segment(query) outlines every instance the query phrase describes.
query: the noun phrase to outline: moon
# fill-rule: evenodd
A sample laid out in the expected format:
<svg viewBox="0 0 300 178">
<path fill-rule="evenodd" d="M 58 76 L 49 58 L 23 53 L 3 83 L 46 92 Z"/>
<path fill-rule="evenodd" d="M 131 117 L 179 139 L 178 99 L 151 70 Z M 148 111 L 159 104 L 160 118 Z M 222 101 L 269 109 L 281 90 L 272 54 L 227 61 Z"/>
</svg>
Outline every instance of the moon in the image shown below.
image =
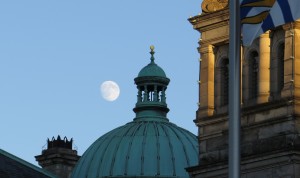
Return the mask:
<svg viewBox="0 0 300 178">
<path fill-rule="evenodd" d="M 114 101 L 118 98 L 120 93 L 120 89 L 117 83 L 113 81 L 106 81 L 102 83 L 100 87 L 102 97 L 106 100 L 109 101 Z"/>
</svg>

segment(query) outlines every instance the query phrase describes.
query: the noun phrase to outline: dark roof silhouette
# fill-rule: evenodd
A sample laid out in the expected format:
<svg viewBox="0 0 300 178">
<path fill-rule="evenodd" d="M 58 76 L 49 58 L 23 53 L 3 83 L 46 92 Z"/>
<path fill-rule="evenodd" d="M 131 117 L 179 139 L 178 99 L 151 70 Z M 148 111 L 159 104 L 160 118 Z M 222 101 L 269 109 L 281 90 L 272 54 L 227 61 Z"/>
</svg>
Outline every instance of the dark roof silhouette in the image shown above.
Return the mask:
<svg viewBox="0 0 300 178">
<path fill-rule="evenodd" d="M 15 156 L 1 149 L 0 150 L 0 177 L 3 178 L 56 178 L 55 176 L 38 167 Z"/>
</svg>

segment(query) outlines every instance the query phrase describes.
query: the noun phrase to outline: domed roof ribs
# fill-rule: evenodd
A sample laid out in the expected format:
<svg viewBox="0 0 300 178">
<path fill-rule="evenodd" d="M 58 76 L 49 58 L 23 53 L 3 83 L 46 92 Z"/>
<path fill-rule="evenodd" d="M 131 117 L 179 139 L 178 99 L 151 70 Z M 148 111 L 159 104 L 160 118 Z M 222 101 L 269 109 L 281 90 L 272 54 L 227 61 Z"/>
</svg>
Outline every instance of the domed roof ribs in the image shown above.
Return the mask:
<svg viewBox="0 0 300 178">
<path fill-rule="evenodd" d="M 125 166 L 125 170 L 124 175 L 127 175 L 128 173 L 128 165 L 130 164 L 128 164 L 130 157 L 130 152 L 132 151 L 131 147 L 132 149 L 132 144 L 134 137 L 134 136 L 139 129 L 143 124 L 141 121 L 137 127 L 135 124 L 135 129 L 131 136 L 131 139 L 130 139 L 128 148 L 126 156 Z"/>
<path fill-rule="evenodd" d="M 157 124 L 158 123 L 154 122 L 155 132 L 156 142 L 157 150 L 156 148 L 157 152 L 157 175 L 160 175 L 160 148 L 159 137 L 159 133 L 158 129 Z"/>
<path fill-rule="evenodd" d="M 179 136 L 179 134 L 173 129 L 175 128 L 169 127 L 169 129 L 173 131 L 173 133 L 177 136 L 175 137 L 179 140 L 184 151 L 185 158 L 188 166 L 190 166 L 190 161 L 187 153 L 187 149 L 185 144 L 182 140 L 181 136 Z"/>
<path fill-rule="evenodd" d="M 144 169 L 145 163 L 144 165 L 145 157 L 145 149 L 146 141 L 147 131 L 149 124 L 147 124 L 146 123 L 145 128 L 143 132 L 143 136 L 142 147 L 141 162 L 141 175 L 144 175 Z"/>
<path fill-rule="evenodd" d="M 122 127 L 118 127 L 118 128 L 107 133 L 98 139 L 96 142 L 101 141 L 104 143 L 100 145 L 97 145 L 97 147 L 92 147 L 88 149 L 91 149 L 95 151 L 89 151 L 94 153 L 93 155 L 89 155 L 92 157 L 88 164 L 90 169 L 93 169 L 93 166 L 90 166 L 92 164 L 96 164 L 97 162 L 97 167 L 98 167 L 102 166 L 103 160 L 103 158 L 109 146 L 109 144 L 113 137 L 111 136 L 114 135 L 119 135 L 116 133 L 120 132 L 121 128 L 127 127 L 125 126 L 120 126 Z M 97 175 L 99 175 L 101 170 L 97 169 L 96 174 Z M 95 172 L 91 170 L 87 171 L 92 173 Z M 104 148 L 104 149 L 101 148 L 105 147 Z M 87 164 L 86 162 L 85 164 Z"/>
<path fill-rule="evenodd" d="M 100 147 L 101 149 L 104 145 L 106 146 L 109 144 L 100 144 L 102 145 L 98 145 L 97 149 L 96 147 L 94 153 L 92 156 L 92 158 L 90 162 L 89 163 L 89 164 L 93 164 L 98 163 L 97 166 L 98 167 L 100 167 L 103 161 L 103 156 L 107 148 L 107 146 L 104 151 L 100 152 L 99 153 Z M 117 130 L 113 130 L 113 131 L 107 133 L 98 139 L 97 141 L 103 140 L 103 143 L 108 142 L 110 141 L 110 137 L 111 138 L 109 133 L 113 133 L 118 131 Z M 100 171 L 98 168 L 96 174 L 98 175 Z M 95 161 L 95 160 L 97 158 L 101 161 Z M 89 166 L 91 170 L 94 167 L 90 166 Z M 90 172 L 92 172 L 92 170 L 87 171 Z M 122 127 L 124 127 L 123 125 Z M 93 147 L 92 148 L 93 150 Z"/>
<path fill-rule="evenodd" d="M 87 150 L 85 153 L 87 154 L 83 154 L 79 161 L 83 163 L 81 164 L 85 166 L 78 166 L 78 164 L 76 165 L 73 172 L 72 171 L 72 175 L 75 174 L 77 174 L 81 172 L 86 168 L 90 168 L 90 165 L 92 161 L 88 161 L 87 156 L 90 156 L 90 154 L 88 154 Z M 94 145 L 88 148 L 88 150 L 90 150 L 94 147 L 96 146 Z"/>
<path fill-rule="evenodd" d="M 170 136 L 168 130 L 165 125 L 161 125 L 162 128 L 166 135 L 168 140 L 168 144 L 171 152 L 171 157 L 172 161 L 171 159 L 173 171 L 173 176 L 176 176 L 175 162 L 176 160 L 175 161 L 173 146 L 171 142 Z"/>
<path fill-rule="evenodd" d="M 91 164 L 95 161 L 93 161 L 95 157 L 94 154 L 97 152 L 95 151 L 88 151 L 91 150 L 98 150 L 101 145 L 92 145 L 92 146 L 88 148 L 88 149 L 82 156 L 79 161 L 82 162 L 82 166 L 78 166 L 78 163 L 77 165 L 74 169 L 73 173 L 71 174 L 74 175 L 75 175 L 81 172 L 84 172 L 81 170 L 85 170 L 87 167 L 88 171 L 89 172 L 90 172 L 89 168 L 90 169 L 92 168 Z M 101 137 L 96 141 L 101 140 L 105 140 L 108 134 L 109 137 L 109 135 L 107 132 L 106 134 Z M 91 156 L 91 160 L 89 159 Z M 85 177 L 87 176 L 86 174 Z M 96 147 L 98 148 L 95 148 Z M 80 168 L 77 168 L 78 167 Z"/>
<path fill-rule="evenodd" d="M 180 131 L 182 134 L 186 139 L 189 143 L 191 145 L 193 145 L 193 143 L 198 143 L 197 137 L 189 132 L 183 132 L 184 131 L 188 131 L 184 129 L 180 129 L 179 133 Z M 185 133 L 190 133 L 191 136 L 195 138 L 196 142 L 191 140 L 191 138 L 187 136 L 187 134 Z M 198 144 L 197 147 L 192 147 L 195 152 L 198 152 L 198 148 L 197 150 Z"/>
<path fill-rule="evenodd" d="M 114 175 L 113 174 L 115 161 L 117 153 L 120 151 L 119 148 L 121 143 L 124 138 L 127 138 L 124 136 L 128 135 L 129 131 L 136 126 L 132 125 L 129 129 L 125 130 L 127 131 L 123 133 L 125 134 L 122 135 L 120 140 L 117 144 L 114 151 L 113 151 L 114 153 L 112 159 L 113 157 L 112 163 L 111 161 L 110 172 L 110 176 Z M 116 136 L 120 136 L 118 133 Z M 111 149 L 110 151 L 112 151 Z M 123 151 L 122 149 L 121 151 Z"/>
<path fill-rule="evenodd" d="M 117 130 L 114 130 L 110 132 L 108 132 L 112 134 L 108 134 L 108 133 L 103 136 L 105 137 L 101 137 L 99 140 L 102 138 L 104 140 L 103 143 L 105 143 L 106 140 L 108 143 L 109 144 L 103 144 L 99 145 L 94 153 L 95 153 L 93 156 L 92 160 L 90 164 L 93 163 L 94 163 L 94 164 L 98 162 L 98 163 L 97 167 L 101 167 L 103 163 L 103 158 L 105 154 L 108 149 L 110 142 L 113 138 L 114 137 L 119 134 L 117 133 L 120 132 L 120 129 L 115 129 Z M 95 155 L 96 153 L 98 154 L 99 154 L 100 147 L 101 149 L 103 145 L 103 147 L 105 146 L 104 150 L 102 151 L 100 155 Z M 96 173 L 96 175 L 99 175 L 101 170 L 99 168 Z M 94 160 L 97 156 L 100 160 L 101 161 L 94 161 Z M 127 126 L 122 126 L 123 128 Z M 113 137 L 110 136 L 114 135 L 113 136 Z M 92 168 L 92 166 L 89 167 Z M 121 128 L 120 126 L 119 128 Z"/>
</svg>

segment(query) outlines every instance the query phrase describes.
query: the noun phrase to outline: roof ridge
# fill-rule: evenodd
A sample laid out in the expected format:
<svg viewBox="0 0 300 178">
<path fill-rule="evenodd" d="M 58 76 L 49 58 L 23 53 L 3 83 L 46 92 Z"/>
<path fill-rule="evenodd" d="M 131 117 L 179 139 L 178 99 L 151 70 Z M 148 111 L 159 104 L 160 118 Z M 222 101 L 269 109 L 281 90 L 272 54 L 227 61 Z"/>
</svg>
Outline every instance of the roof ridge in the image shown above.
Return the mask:
<svg viewBox="0 0 300 178">
<path fill-rule="evenodd" d="M 20 163 L 23 164 L 23 165 L 28 167 L 45 175 L 49 176 L 51 178 L 57 178 L 56 176 L 41 168 L 32 164 L 33 163 L 30 163 L 12 154 L 0 148 L 0 154 L 1 154 Z"/>
</svg>

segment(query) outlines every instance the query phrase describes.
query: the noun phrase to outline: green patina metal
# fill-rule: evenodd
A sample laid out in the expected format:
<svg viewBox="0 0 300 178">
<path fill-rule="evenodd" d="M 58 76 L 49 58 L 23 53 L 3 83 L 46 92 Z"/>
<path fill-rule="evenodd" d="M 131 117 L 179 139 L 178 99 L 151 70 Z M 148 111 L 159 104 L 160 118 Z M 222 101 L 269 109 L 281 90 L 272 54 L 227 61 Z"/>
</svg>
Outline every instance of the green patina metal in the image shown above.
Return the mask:
<svg viewBox="0 0 300 178">
<path fill-rule="evenodd" d="M 164 177 L 173 178 L 171 177 L 185 178 L 189 177 L 184 168 L 193 166 L 198 164 L 198 142 L 196 136 L 190 132 L 170 122 L 167 118 L 168 109 L 166 101 L 166 90 L 170 80 L 166 76 L 163 70 L 154 63 L 154 47 L 151 47 L 151 62 L 139 72 L 139 75 L 134 80 L 138 90 L 137 98 L 137 102 L 134 109 L 136 116 L 133 121 L 115 129 L 102 136 L 93 143 L 83 155 L 74 169 L 72 176 L 74 178 L 80 177 L 89 178 L 115 178 L 120 177 L 151 178 Z"/>
<path fill-rule="evenodd" d="M 154 46 L 150 46 L 151 52 L 150 51 L 151 57 L 151 62 L 139 72 L 138 76 L 134 80 L 138 90 L 137 100 L 136 107 L 133 109 L 136 114 L 136 118 L 133 120 L 141 120 L 139 119 L 151 121 L 159 119 L 162 121 L 168 121 L 166 115 L 169 110 L 167 106 L 166 100 L 166 96 L 165 92 L 170 81 L 170 79 L 166 77 L 166 75 L 162 68 L 161 68 L 156 64 L 154 62 L 155 58 L 154 57 Z"/>
<path fill-rule="evenodd" d="M 154 61 L 155 60 L 154 55 L 155 54 L 154 50 L 154 46 L 151 46 L 150 49 L 151 49 L 150 54 L 151 54 L 151 58 L 149 59 L 152 61 L 139 72 L 138 77 L 144 77 L 149 76 L 151 77 L 156 76 L 166 78 L 166 75 L 163 69 L 157 65 Z"/>
</svg>

